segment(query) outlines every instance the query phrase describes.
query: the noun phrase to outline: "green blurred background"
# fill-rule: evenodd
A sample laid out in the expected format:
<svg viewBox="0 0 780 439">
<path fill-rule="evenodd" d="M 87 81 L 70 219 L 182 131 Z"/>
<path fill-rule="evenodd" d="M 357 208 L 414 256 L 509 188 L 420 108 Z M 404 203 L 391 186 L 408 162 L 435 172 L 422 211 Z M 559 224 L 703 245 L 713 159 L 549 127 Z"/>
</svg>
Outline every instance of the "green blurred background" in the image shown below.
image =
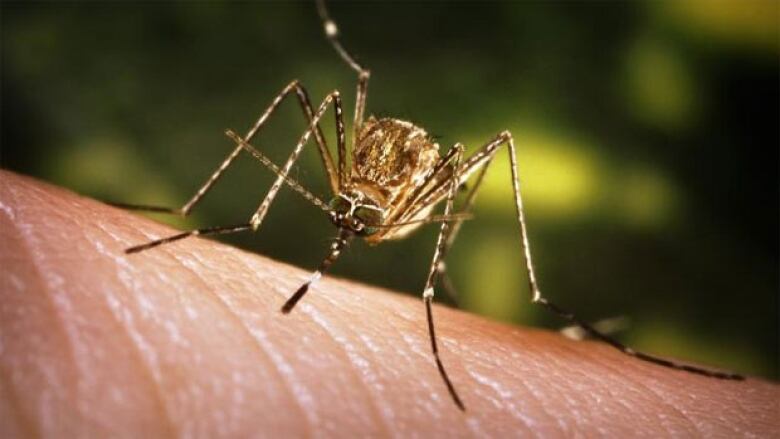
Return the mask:
<svg viewBox="0 0 780 439">
<path fill-rule="evenodd" d="M 462 140 L 471 152 L 502 129 L 511 129 L 517 141 L 530 235 L 542 288 L 551 299 L 591 320 L 620 316 L 630 317 L 630 328 L 619 337 L 639 349 L 778 379 L 778 1 L 700 1 L 679 2 L 333 3 L 330 11 L 340 23 L 345 43 L 373 72 L 368 101 L 368 112 L 411 120 L 435 134 L 443 148 Z M 349 115 L 353 109 L 355 77 L 324 40 L 313 4 L 307 3 L 2 3 L 2 165 L 101 199 L 181 206 L 234 145 L 222 135 L 225 127 L 244 132 L 285 84 L 298 77 L 318 103 L 334 87 L 343 92 Z M 465 226 L 448 262 L 464 308 L 497 320 L 556 328 L 562 323 L 529 303 L 513 210 L 506 154 L 501 154 L 479 197 L 474 219 Z M 227 237 L 227 242 L 304 267 L 315 267 L 335 232 L 323 214 L 287 189 L 278 198 L 259 233 Z M 373 247 L 358 243 L 333 267 L 337 274 L 420 296 L 438 227 L 430 227 L 405 240 Z M 160 218 L 182 228 L 246 221 L 267 189 L 273 175 L 244 157 L 187 220 Z M 254 143 L 280 163 L 305 127 L 298 108 L 288 100 Z M 327 191 L 317 154 L 311 148 L 292 174 L 324 196 Z"/>
</svg>

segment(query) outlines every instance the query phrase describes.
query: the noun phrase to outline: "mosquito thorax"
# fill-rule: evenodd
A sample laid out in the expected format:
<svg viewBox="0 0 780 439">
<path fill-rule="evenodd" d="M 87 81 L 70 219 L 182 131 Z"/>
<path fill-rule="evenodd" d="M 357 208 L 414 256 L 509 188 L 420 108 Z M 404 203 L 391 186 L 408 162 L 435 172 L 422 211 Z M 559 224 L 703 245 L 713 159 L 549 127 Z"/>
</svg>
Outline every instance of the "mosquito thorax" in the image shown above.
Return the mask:
<svg viewBox="0 0 780 439">
<path fill-rule="evenodd" d="M 420 185 L 431 172 L 440 158 L 439 146 L 424 129 L 407 121 L 391 118 L 376 118 L 372 115 L 361 125 L 352 154 L 352 166 L 350 179 L 355 184 L 370 185 L 374 191 L 381 193 L 384 200 L 378 200 L 381 205 L 389 207 L 401 193 Z"/>
<path fill-rule="evenodd" d="M 383 219 L 383 211 L 378 207 L 365 201 L 363 197 L 358 196 L 352 197 L 342 194 L 333 198 L 329 203 L 331 220 L 337 227 L 349 229 L 359 236 L 369 236 L 378 232 Z"/>
</svg>

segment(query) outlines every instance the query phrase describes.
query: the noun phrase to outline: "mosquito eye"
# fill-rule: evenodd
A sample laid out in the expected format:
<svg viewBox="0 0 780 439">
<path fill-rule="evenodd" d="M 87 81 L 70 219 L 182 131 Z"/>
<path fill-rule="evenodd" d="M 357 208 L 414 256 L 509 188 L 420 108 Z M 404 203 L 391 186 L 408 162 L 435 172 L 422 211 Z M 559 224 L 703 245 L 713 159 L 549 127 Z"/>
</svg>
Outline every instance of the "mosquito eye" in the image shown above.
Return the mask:
<svg viewBox="0 0 780 439">
<path fill-rule="evenodd" d="M 341 214 L 345 214 L 349 212 L 351 208 L 351 203 L 343 198 L 337 196 L 332 199 L 329 203 L 329 207 L 336 212 Z"/>
<path fill-rule="evenodd" d="M 374 226 L 381 224 L 382 218 L 381 211 L 369 207 L 359 206 L 354 213 L 354 217 L 361 221 L 365 226 L 362 233 L 369 235 L 376 233 L 380 228 Z"/>
</svg>

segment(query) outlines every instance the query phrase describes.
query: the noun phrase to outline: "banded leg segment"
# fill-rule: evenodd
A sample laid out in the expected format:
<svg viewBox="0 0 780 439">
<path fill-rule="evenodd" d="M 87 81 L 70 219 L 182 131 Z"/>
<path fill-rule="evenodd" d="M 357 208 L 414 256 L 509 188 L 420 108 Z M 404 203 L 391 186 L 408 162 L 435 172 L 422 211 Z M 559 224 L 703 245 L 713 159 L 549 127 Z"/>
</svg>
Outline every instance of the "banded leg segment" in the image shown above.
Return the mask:
<svg viewBox="0 0 780 439">
<path fill-rule="evenodd" d="M 437 343 L 433 318 L 432 305 L 434 294 L 434 285 L 437 275 L 437 268 L 441 261 L 450 225 L 450 221 L 443 221 L 440 230 L 437 240 L 436 246 L 423 293 L 423 299 L 426 310 L 426 315 L 431 346 L 434 357 L 439 373 L 447 388 L 455 404 L 463 411 L 465 411 L 465 407 L 449 377 L 441 360 Z M 452 168 L 455 172 L 453 176 L 454 181 L 458 181 L 458 171 L 463 154 L 464 148 L 462 144 L 457 144 L 453 146 L 454 154 L 454 164 Z M 450 215 L 453 207 L 455 197 L 457 193 L 458 185 L 452 184 L 445 204 L 444 217 Z"/>
<path fill-rule="evenodd" d="M 464 217 L 455 221 L 450 227 L 444 241 L 441 254 L 440 261 L 436 267 L 437 273 L 437 277 L 445 291 L 457 306 L 459 296 L 452 280 L 447 272 L 446 258 L 462 226 L 473 206 L 476 200 L 476 196 L 481 185 L 484 179 L 484 176 L 494 155 L 491 155 L 480 169 L 473 186 L 468 192 L 464 203 L 458 210 L 455 215 L 464 215 Z"/>
<path fill-rule="evenodd" d="M 156 240 L 140 245 L 134 246 L 126 249 L 124 253 L 129 254 L 136 253 L 142 251 L 164 244 L 177 241 L 192 236 L 202 236 L 234 233 L 251 229 L 251 224 L 247 223 L 237 225 L 212 227 L 192 230 Z"/>
</svg>

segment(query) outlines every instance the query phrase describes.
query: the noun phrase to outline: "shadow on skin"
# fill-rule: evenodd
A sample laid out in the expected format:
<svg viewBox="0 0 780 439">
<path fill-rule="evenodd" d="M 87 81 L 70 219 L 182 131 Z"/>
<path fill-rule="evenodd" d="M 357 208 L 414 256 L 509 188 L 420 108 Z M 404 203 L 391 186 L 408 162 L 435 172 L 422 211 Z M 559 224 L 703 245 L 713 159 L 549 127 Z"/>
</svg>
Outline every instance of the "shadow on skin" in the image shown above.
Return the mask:
<svg viewBox="0 0 780 439">
<path fill-rule="evenodd" d="M 124 255 L 124 248 L 173 233 L 168 227 L 25 177 L 0 171 L 0 421 L 0 437 L 75 436 L 282 436 L 479 436 L 483 437 L 558 436 L 766 436 L 778 433 L 779 386 L 753 379 L 742 382 L 716 380 L 655 366 L 626 356 L 600 343 L 571 341 L 553 333 L 505 326 L 441 306 L 434 309 L 443 358 L 467 408 L 466 414 L 457 410 L 439 377 L 430 350 L 422 301 L 343 280 L 324 277 L 290 315 L 283 315 L 278 308 L 311 273 L 205 239 L 190 239 L 134 255 Z"/>
</svg>

